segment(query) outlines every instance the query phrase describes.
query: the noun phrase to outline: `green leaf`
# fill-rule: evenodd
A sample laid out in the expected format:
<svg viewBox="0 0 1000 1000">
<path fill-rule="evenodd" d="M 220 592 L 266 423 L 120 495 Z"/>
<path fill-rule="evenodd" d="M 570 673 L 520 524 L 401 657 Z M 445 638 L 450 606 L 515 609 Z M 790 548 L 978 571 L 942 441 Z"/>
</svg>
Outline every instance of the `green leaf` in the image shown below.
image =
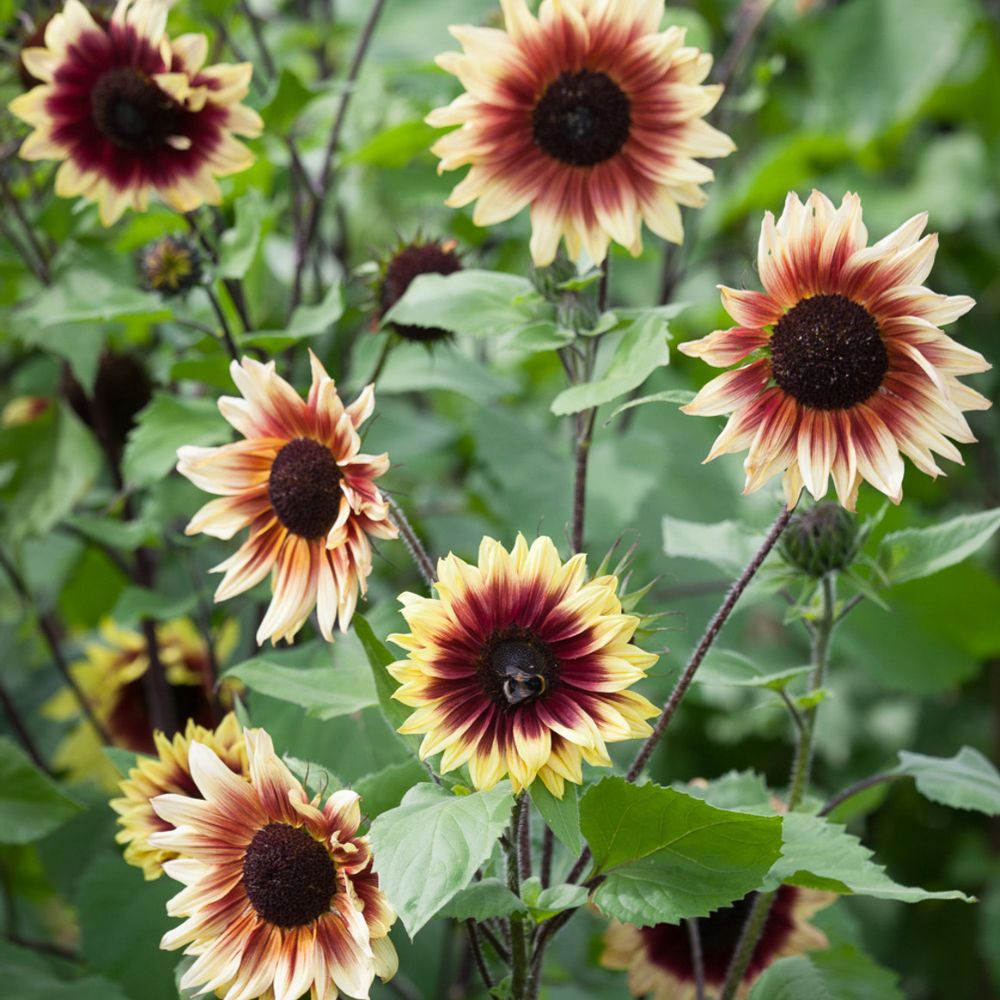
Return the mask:
<svg viewBox="0 0 1000 1000">
<path fill-rule="evenodd" d="M 478 921 L 490 917 L 508 917 L 516 913 L 524 915 L 528 914 L 528 907 L 523 901 L 513 894 L 505 884 L 496 878 L 487 878 L 469 885 L 455 896 L 442 911 L 442 915 L 458 920 L 474 919 Z"/>
<path fill-rule="evenodd" d="M 378 703 L 387 721 L 394 729 L 398 729 L 410 716 L 411 709 L 395 699 L 393 695 L 399 685 L 386 668 L 398 659 L 385 645 L 378 640 L 366 619 L 361 615 L 356 613 L 353 618 L 354 631 L 360 641 L 368 660 L 374 681 Z"/>
<path fill-rule="evenodd" d="M 703 786 L 688 784 L 683 787 L 675 786 L 680 791 L 703 800 L 720 809 L 752 812 L 761 815 L 774 815 L 774 810 L 771 804 L 771 796 L 763 776 L 753 771 L 731 771 Z"/>
<path fill-rule="evenodd" d="M 955 808 L 978 811 L 992 816 L 1000 815 L 1000 772 L 982 753 L 970 747 L 963 747 L 953 758 L 938 758 L 905 751 L 899 752 L 900 763 L 895 772 L 912 775 L 920 792 L 933 801 Z"/>
<path fill-rule="evenodd" d="M 274 92 L 260 110 L 261 115 L 267 125 L 268 134 L 284 136 L 292 130 L 296 120 L 306 106 L 320 95 L 303 84 L 298 75 L 287 68 L 282 68 L 279 79 L 274 86 Z"/>
<path fill-rule="evenodd" d="M 235 212 L 235 226 L 223 233 L 220 242 L 218 274 L 221 278 L 242 279 L 251 267 L 260 245 L 266 211 L 266 204 L 259 190 L 251 187 L 236 203 Z"/>
<path fill-rule="evenodd" d="M 400 170 L 418 156 L 425 155 L 440 131 L 428 125 L 420 119 L 400 123 L 378 132 L 360 147 L 344 158 L 344 163 L 357 163 L 369 166 Z"/>
<path fill-rule="evenodd" d="M 227 669 L 225 676 L 237 678 L 254 691 L 301 706 L 309 715 L 322 719 L 330 719 L 360 711 L 365 708 L 379 704 L 369 667 L 363 662 L 342 661 L 333 666 L 303 669 L 284 665 L 265 656 L 251 659 Z"/>
<path fill-rule="evenodd" d="M 536 923 L 541 923 L 555 915 L 568 909 L 578 908 L 587 902 L 588 892 L 585 886 L 568 883 L 562 883 L 542 889 L 539 879 L 527 879 L 522 885 L 522 897 L 528 905 L 532 917 Z"/>
<path fill-rule="evenodd" d="M 135 767 L 143 760 L 151 760 L 156 759 L 144 754 L 140 754 L 124 748 L 113 746 L 103 746 L 102 751 L 123 778 L 128 776 L 130 770 Z"/>
<path fill-rule="evenodd" d="M 65 523 L 89 539 L 116 549 L 131 551 L 147 542 L 154 531 L 150 526 L 140 520 L 130 521 L 122 521 L 111 518 L 87 514 L 80 514 L 66 518 Z"/>
<path fill-rule="evenodd" d="M 293 314 L 287 326 L 280 330 L 266 331 L 259 331 L 241 338 L 241 346 L 257 346 L 269 352 L 280 351 L 304 339 L 329 332 L 344 313 L 343 287 L 336 283 L 329 290 L 321 302 L 311 306 L 307 305 L 299 306 Z"/>
<path fill-rule="evenodd" d="M 929 899 L 951 899 L 972 902 L 971 898 L 958 891 L 931 891 L 899 885 L 888 876 L 882 866 L 872 861 L 872 852 L 840 825 L 829 823 L 818 817 L 799 813 L 789 813 L 782 820 L 784 844 L 781 857 L 770 872 L 773 877 L 789 884 L 847 894 L 856 894 L 913 903 Z"/>
<path fill-rule="evenodd" d="M 189 590 L 176 597 L 169 598 L 159 591 L 138 586 L 128 586 L 121 593 L 112 610 L 112 617 L 119 625 L 135 625 L 145 618 L 154 618 L 161 619 L 178 617 L 188 613 L 197 604 L 197 594 Z"/>
<path fill-rule="evenodd" d="M 79 978 L 67 979 L 58 979 L 48 964 L 36 953 L 0 940 L 0 980 L 3 984 L 3 995 L 11 1000 L 129 1000 L 117 985 L 102 977 L 94 975 L 84 975 Z"/>
<path fill-rule="evenodd" d="M 729 520 L 715 523 L 695 522 L 664 515 L 662 522 L 664 551 L 669 557 L 693 559 L 707 562 L 722 570 L 729 576 L 741 573 L 758 550 L 763 539 L 762 535 L 755 533 L 741 523 Z"/>
<path fill-rule="evenodd" d="M 514 802 L 508 782 L 504 781 L 491 790 L 467 795 L 454 795 L 439 786 L 422 783 L 409 790 L 400 806 L 380 815 L 371 825 L 371 839 L 381 887 L 396 910 L 411 938 L 444 906 L 471 881 L 476 871 L 492 854 L 495 843 L 507 825 Z"/>
<path fill-rule="evenodd" d="M 383 326 L 392 323 L 442 328 L 457 334 L 476 336 L 499 336 L 534 319 L 543 299 L 527 278 L 505 273 L 473 269 L 460 271 L 449 275 L 421 274 L 411 283 L 402 297 L 383 318 Z"/>
<path fill-rule="evenodd" d="M 704 916 L 760 887 L 781 849 L 781 819 L 718 809 L 691 795 L 652 784 L 635 786 L 618 777 L 605 779 L 588 790 L 581 802 L 582 829 L 594 857 L 593 873 L 606 875 L 594 895 L 594 902 L 605 913 L 638 926 Z"/>
<path fill-rule="evenodd" d="M 24 752 L 8 737 L 0 735 L 0 844 L 25 844 L 44 837 L 81 811 L 81 806 L 64 792 L 31 762 Z"/>
<path fill-rule="evenodd" d="M 844 943 L 811 953 L 810 960 L 822 975 L 827 987 L 835 1000 L 905 1000 L 898 984 L 898 978 L 894 972 L 881 966 L 870 957 L 853 945 Z"/>
<path fill-rule="evenodd" d="M 407 392 L 424 392 L 435 389 L 452 390 L 480 404 L 489 403 L 499 397 L 516 391 L 518 387 L 515 381 L 470 358 L 451 345 L 439 345 L 435 351 L 429 352 L 420 344 L 403 342 L 394 346 L 378 383 L 379 393 L 383 396 Z"/>
<path fill-rule="evenodd" d="M 557 415 L 567 415 L 609 402 L 637 388 L 656 370 L 669 362 L 669 333 L 667 320 L 658 310 L 639 312 L 628 324 L 615 350 L 611 363 L 603 376 L 591 382 L 572 386 L 560 392 L 551 405 L 551 411 Z"/>
<path fill-rule="evenodd" d="M 709 651 L 695 676 L 698 683 L 727 686 L 765 688 L 779 692 L 792 681 L 813 669 L 808 665 L 769 672 L 742 654 L 732 650 L 720 649 L 716 647 Z"/>
<path fill-rule="evenodd" d="M 835 1000 L 828 988 L 821 973 L 809 959 L 803 956 L 794 956 L 780 959 L 766 969 L 756 981 L 750 994 L 749 1000 Z"/>
<path fill-rule="evenodd" d="M 135 485 L 148 485 L 161 479 L 173 469 L 177 460 L 177 449 L 184 445 L 209 446 L 230 441 L 232 430 L 222 418 L 214 400 L 178 397 L 159 391 L 138 416 L 137 426 L 130 432 L 124 455 L 123 470 L 126 481 Z"/>
<path fill-rule="evenodd" d="M 137 290 L 113 275 L 90 269 L 72 268 L 60 275 L 58 283 L 42 291 L 26 306 L 14 313 L 15 326 L 18 331 L 52 327 L 67 324 L 96 322 L 103 323 L 128 317 L 145 319 L 151 322 L 171 318 L 172 311 L 157 295 Z"/>
<path fill-rule="evenodd" d="M 531 800 L 554 835 L 573 855 L 578 855 L 583 847 L 580 828 L 580 820 L 577 785 L 565 782 L 563 798 L 558 799 L 550 793 L 541 780 L 536 779 L 529 788 Z"/>
<path fill-rule="evenodd" d="M 878 563 L 888 580 L 893 584 L 928 576 L 961 562 L 988 542 L 1000 526 L 1000 507 L 979 513 L 960 516 L 946 522 L 925 528 L 906 529 L 887 535 L 882 539 L 878 552 Z"/>
<path fill-rule="evenodd" d="M 427 771 L 416 759 L 400 763 L 391 764 L 380 770 L 365 776 L 354 783 L 354 789 L 361 797 L 362 811 L 370 820 L 399 805 L 407 790 L 427 778 Z"/>
<path fill-rule="evenodd" d="M 655 402 L 661 402 L 682 405 L 690 402 L 695 396 L 694 392 L 687 390 L 666 390 L 631 400 L 615 408 L 605 422 L 605 426 L 621 413 L 632 408 Z"/>
</svg>

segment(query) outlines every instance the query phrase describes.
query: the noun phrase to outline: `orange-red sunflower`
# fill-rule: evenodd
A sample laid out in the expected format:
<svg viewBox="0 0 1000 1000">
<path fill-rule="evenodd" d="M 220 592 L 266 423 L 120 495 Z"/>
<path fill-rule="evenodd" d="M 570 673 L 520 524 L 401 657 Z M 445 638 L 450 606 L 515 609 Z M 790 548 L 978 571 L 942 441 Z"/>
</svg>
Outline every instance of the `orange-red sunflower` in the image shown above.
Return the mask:
<svg viewBox="0 0 1000 1000">
<path fill-rule="evenodd" d="M 707 199 L 699 185 L 713 179 L 713 172 L 695 158 L 726 156 L 735 148 L 730 138 L 703 121 L 721 96 L 722 86 L 702 86 L 712 64 L 711 56 L 683 44 L 685 29 L 674 27 L 658 31 L 665 7 L 662 0 L 543 0 L 536 20 L 523 0 L 501 0 L 507 30 L 457 25 L 450 29 L 465 51 L 440 55 L 438 65 L 457 76 L 467 91 L 448 106 L 433 111 L 426 120 L 434 126 L 462 126 L 434 144 L 441 171 L 472 165 L 468 174 L 454 190 L 447 204 L 460 207 L 478 199 L 473 220 L 483 226 L 499 223 L 531 205 L 531 255 L 539 266 L 551 264 L 562 236 L 574 261 L 584 249 L 594 263 L 603 261 L 611 239 L 638 255 L 643 221 L 656 234 L 676 244 L 683 240 L 680 205 L 701 207 Z"/>
<path fill-rule="evenodd" d="M 399 732 L 426 734 L 419 750 L 422 758 L 443 751 L 441 768 L 445 773 L 466 763 L 476 789 L 490 789 L 507 774 L 517 792 L 539 777 L 557 798 L 564 794 L 564 780 L 582 783 L 582 761 L 607 767 L 611 765 L 605 743 L 646 736 L 652 731 L 645 720 L 659 713 L 655 705 L 629 689 L 658 658 L 630 643 L 640 619 L 623 613 L 614 575 L 586 580 L 586 555 L 577 554 L 564 565 L 551 538 L 539 537 L 530 547 L 520 534 L 509 553 L 494 539 L 483 538 L 476 567 L 451 554 L 437 563 L 436 599 L 405 593 L 400 598 L 410 633 L 388 637 L 408 652 L 408 658 L 387 667 L 400 684 L 393 697 L 416 709 Z"/>
<path fill-rule="evenodd" d="M 125 845 L 124 858 L 126 862 L 142 869 L 146 880 L 158 879 L 163 873 L 163 863 L 178 856 L 176 852 L 152 846 L 148 841 L 151 835 L 173 829 L 172 825 L 159 817 L 154 811 L 151 801 L 158 795 L 172 793 L 199 798 L 199 792 L 191 776 L 187 755 L 193 742 L 208 746 L 235 774 L 248 775 L 248 770 L 242 730 L 234 713 L 228 713 L 216 729 L 206 729 L 189 718 L 185 731 L 168 738 L 161 732 L 155 732 L 156 758 L 142 757 L 119 784 L 122 797 L 111 800 L 109 804 L 119 815 L 118 823 L 122 828 L 116 836 L 116 842 Z"/>
<path fill-rule="evenodd" d="M 608 968 L 628 971 L 628 987 L 633 996 L 645 996 L 652 1000 L 696 1000 L 697 990 L 689 933 L 685 924 L 660 924 L 642 928 L 613 922 L 605 934 L 601 963 Z M 780 958 L 827 947 L 826 935 L 807 922 L 813 914 L 838 899 L 836 894 L 781 885 L 777 893 L 755 951 L 736 995 L 742 1000 L 748 996 L 753 982 L 763 970 Z M 702 951 L 705 985 L 715 990 L 723 983 L 750 906 L 752 895 L 697 921 Z"/>
<path fill-rule="evenodd" d="M 218 405 L 222 414 L 247 440 L 214 448 L 187 446 L 178 449 L 178 470 L 200 488 L 222 496 L 206 504 L 187 525 L 186 534 L 204 533 L 227 540 L 247 526 L 251 536 L 235 554 L 214 569 L 226 572 L 214 596 L 219 602 L 254 587 L 273 570 L 273 598 L 257 634 L 257 641 L 292 639 L 316 607 L 321 634 L 330 642 L 335 621 L 346 632 L 360 593 L 365 593 L 372 558 L 369 537 L 394 538 L 399 533 L 388 517 L 388 507 L 374 483 L 389 467 L 388 456 L 361 454 L 358 428 L 374 409 L 374 388 L 369 384 L 352 404 L 345 407 L 320 361 L 311 352 L 312 384 L 306 401 L 276 372 L 274 362 L 263 364 L 248 358 L 230 365 L 232 377 L 244 398 L 221 397 Z"/>
<path fill-rule="evenodd" d="M 192 742 L 189 753 L 190 773 L 203 799 L 167 793 L 152 800 L 157 814 L 176 829 L 150 836 L 151 845 L 178 853 L 163 865 L 168 875 L 186 886 L 168 904 L 168 914 L 188 918 L 164 936 L 160 945 L 169 951 L 187 944 L 185 953 L 197 957 L 180 981 L 180 987 L 231 998 L 296 1000 L 308 991 L 312 1000 L 335 1000 L 340 990 L 352 997 L 366 997 L 375 975 L 388 980 L 396 971 L 397 957 L 388 933 L 396 917 L 380 890 L 367 837 L 357 836 L 361 818 L 358 794 L 348 790 L 335 791 L 322 806 L 318 796 L 312 800 L 275 754 L 269 735 L 260 730 L 245 730 L 250 781 L 233 773 L 207 746 Z"/>
<path fill-rule="evenodd" d="M 831 474 L 840 503 L 853 511 L 862 478 L 897 502 L 902 498 L 903 454 L 930 476 L 944 475 L 933 454 L 961 463 L 961 454 L 949 438 L 965 444 L 975 439 L 961 411 L 989 408 L 990 402 L 958 379 L 991 367 L 980 354 L 956 342 L 938 328 L 964 315 L 975 303 L 970 297 L 938 295 L 924 286 L 939 245 L 935 234 L 920 238 L 928 218 L 922 212 L 870 247 L 858 196 L 846 194 L 839 208 L 815 190 L 805 204 L 790 193 L 779 221 L 765 213 L 757 260 L 764 293 L 722 287 L 722 302 L 738 325 L 681 346 L 682 351 L 719 367 L 750 361 L 711 380 L 683 410 L 698 415 L 732 414 L 706 460 L 748 448 L 745 492 L 755 490 L 782 471 L 787 502 L 794 505 L 804 485 L 817 500 L 826 494 Z"/>
<path fill-rule="evenodd" d="M 83 196 L 98 204 L 102 223 L 112 225 L 129 206 L 144 211 L 153 191 L 177 211 L 187 212 L 204 203 L 219 203 L 221 195 L 215 178 L 246 169 L 254 161 L 251 153 L 233 134 L 255 137 L 263 126 L 258 114 L 238 102 L 248 93 L 252 64 L 205 66 L 209 43 L 203 35 L 189 34 L 170 40 L 165 31 L 169 0 L 119 0 L 109 21 L 95 18 L 79 0 L 68 0 L 64 9 L 47 23 L 43 47 L 25 48 L 20 56 L 28 73 L 43 83 L 12 101 L 9 110 L 36 129 L 22 143 L 19 154 L 26 160 L 63 160 L 55 179 L 56 194 L 65 197 Z"/>
</svg>

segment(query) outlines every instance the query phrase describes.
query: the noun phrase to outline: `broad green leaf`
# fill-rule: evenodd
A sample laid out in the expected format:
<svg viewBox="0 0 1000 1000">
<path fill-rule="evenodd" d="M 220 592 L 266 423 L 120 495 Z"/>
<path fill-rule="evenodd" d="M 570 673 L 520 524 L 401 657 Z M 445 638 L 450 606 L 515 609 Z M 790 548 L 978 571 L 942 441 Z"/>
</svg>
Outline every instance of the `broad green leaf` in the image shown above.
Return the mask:
<svg viewBox="0 0 1000 1000">
<path fill-rule="evenodd" d="M 312 306 L 308 305 L 300 306 L 294 312 L 287 326 L 280 330 L 266 331 L 259 331 L 241 338 L 241 345 L 260 347 L 267 351 L 279 351 L 295 344 L 304 339 L 329 332 L 337 321 L 343 314 L 344 308 L 343 287 L 336 283 L 328 291 L 322 302 Z"/>
<path fill-rule="evenodd" d="M 767 688 L 776 691 L 783 689 L 793 680 L 810 672 L 812 668 L 808 666 L 795 667 L 769 672 L 746 656 L 733 650 L 720 649 L 714 646 L 706 655 L 694 679 L 699 683 L 726 686 Z"/>
<path fill-rule="evenodd" d="M 66 979 L 57 978 L 49 964 L 40 958 L 38 953 L 0 940 L 0 981 L 3 985 L 3 995 L 11 1000 L 129 1000 L 126 994 L 115 984 L 100 976 L 85 973 L 78 978 Z"/>
<path fill-rule="evenodd" d="M 857 947 L 844 943 L 811 953 L 810 960 L 820 972 L 827 987 L 835 1000 L 904 1000 L 903 994 L 899 988 L 897 975 L 892 971 L 881 966 Z"/>
<path fill-rule="evenodd" d="M 81 806 L 66 794 L 30 761 L 24 752 L 8 737 L 0 735 L 0 844 L 25 844 L 45 836 L 81 811 Z"/>
<path fill-rule="evenodd" d="M 371 820 L 383 813 L 398 806 L 408 789 L 427 779 L 427 772 L 423 766 L 415 760 L 390 765 L 356 781 L 353 786 L 362 799 L 361 806 L 363 814 Z"/>
<path fill-rule="evenodd" d="M 749 1000 L 832 1000 L 837 1000 L 827 987 L 822 974 L 807 957 L 799 955 L 780 959 L 766 969 L 756 981 L 750 994 Z"/>
<path fill-rule="evenodd" d="M 399 169 L 406 166 L 410 161 L 419 156 L 425 155 L 438 134 L 439 130 L 430 126 L 419 119 L 400 123 L 378 132 L 360 147 L 344 158 L 344 163 L 358 163 L 370 166 L 392 169 Z"/>
<path fill-rule="evenodd" d="M 664 515 L 662 522 L 664 551 L 669 557 L 693 559 L 708 562 L 730 575 L 736 575 L 743 571 L 759 548 L 763 538 L 739 522 L 728 520 L 715 523 L 694 522 Z"/>
<path fill-rule="evenodd" d="M 251 188 L 236 202 L 235 213 L 235 225 L 221 236 L 218 272 L 220 277 L 232 279 L 242 279 L 249 270 L 257 253 L 261 240 L 264 220 L 267 213 L 267 207 L 260 192 L 255 188 Z"/>
<path fill-rule="evenodd" d="M 752 812 L 761 815 L 774 815 L 770 794 L 763 775 L 753 771 L 731 771 L 703 785 L 690 783 L 683 786 L 673 785 L 677 790 L 705 801 L 709 804 L 721 809 Z"/>
<path fill-rule="evenodd" d="M 168 474 L 177 463 L 177 448 L 186 445 L 209 446 L 230 441 L 232 430 L 219 413 L 215 402 L 207 399 L 177 397 L 164 392 L 157 392 L 150 403 L 138 416 L 137 426 L 130 433 L 124 454 L 123 469 L 126 481 L 134 485 L 150 485 Z"/>
<path fill-rule="evenodd" d="M 14 320 L 17 331 L 71 324 L 95 322 L 104 323 L 129 317 L 146 319 L 151 322 L 171 318 L 171 309 L 156 295 L 138 290 L 112 275 L 93 270 L 76 268 L 65 271 L 60 277 L 58 283 L 42 291 L 27 305 L 15 313 Z"/>
<path fill-rule="evenodd" d="M 479 403 L 488 403 L 506 394 L 515 392 L 518 387 L 515 381 L 470 358 L 451 345 L 439 345 L 435 351 L 429 352 L 420 344 L 403 342 L 394 346 L 378 384 L 379 393 L 383 396 L 403 392 L 424 392 L 434 389 L 441 389 L 455 391 Z"/>
<path fill-rule="evenodd" d="M 288 68 L 282 68 L 278 81 L 274 86 L 273 93 L 260 110 L 269 134 L 279 136 L 285 136 L 291 131 L 296 120 L 306 106 L 320 95 L 303 84 L 298 75 Z"/>
<path fill-rule="evenodd" d="M 895 772 L 912 775 L 920 792 L 929 799 L 954 808 L 973 810 L 993 816 L 1000 815 L 1000 772 L 982 753 L 970 747 L 963 747 L 953 758 L 938 758 L 905 751 L 900 752 L 900 763 Z"/>
<path fill-rule="evenodd" d="M 637 388 L 656 370 L 669 362 L 669 333 L 667 320 L 658 311 L 642 312 L 632 318 L 618 344 L 611 362 L 604 375 L 590 382 L 569 387 L 558 394 L 550 407 L 555 415 L 567 415 L 609 402 Z"/>
<path fill-rule="evenodd" d="M 505 273 L 481 270 L 463 270 L 450 275 L 430 274 L 418 275 L 401 298 L 383 318 L 383 325 L 395 322 L 402 324 L 442 328 L 458 334 L 497 337 L 536 318 L 542 298 L 527 278 Z"/>
<path fill-rule="evenodd" d="M 605 422 L 607 424 L 624 411 L 651 403 L 660 402 L 681 405 L 688 403 L 694 398 L 695 393 L 688 390 L 667 390 L 628 401 L 615 408 Z"/>
<path fill-rule="evenodd" d="M 514 802 L 508 782 L 504 781 L 491 790 L 456 796 L 438 786 L 420 783 L 407 793 L 400 806 L 380 815 L 371 826 L 371 839 L 381 887 L 396 910 L 411 938 L 444 906 L 471 881 L 476 871 L 492 854 L 495 843 L 507 825 Z"/>
<path fill-rule="evenodd" d="M 324 799 L 331 793 L 344 787 L 339 778 L 329 769 L 314 761 L 301 759 L 284 752 L 280 757 L 292 773 L 311 794 L 318 794 Z"/>
<path fill-rule="evenodd" d="M 64 358 L 69 364 L 76 379 L 88 392 L 92 391 L 109 327 L 100 323 L 71 322 L 64 325 L 45 326 L 33 321 L 14 328 L 24 345 L 32 346 Z"/>
<path fill-rule="evenodd" d="M 857 894 L 912 903 L 930 899 L 972 900 L 960 891 L 931 891 L 899 885 L 888 876 L 882 866 L 871 860 L 872 852 L 840 825 L 829 823 L 818 817 L 799 813 L 789 813 L 782 820 L 784 844 L 781 857 L 770 872 L 773 877 L 789 884 L 847 894 Z"/>
<path fill-rule="evenodd" d="M 687 917 L 704 916 L 760 887 L 781 849 L 781 819 L 718 809 L 691 795 L 652 784 L 635 786 L 620 778 L 608 778 L 587 790 L 581 802 L 581 827 L 593 855 L 593 873 L 606 876 L 594 894 L 594 901 L 602 911 L 623 921 L 642 926 L 664 921 L 673 923 Z"/>
<path fill-rule="evenodd" d="M 148 542 L 150 536 L 156 534 L 149 525 L 140 520 L 124 521 L 88 514 L 78 514 L 65 519 L 66 524 L 88 538 L 100 543 L 117 549 L 131 551 Z"/>
<path fill-rule="evenodd" d="M 333 666 L 302 669 L 283 665 L 264 656 L 248 660 L 229 669 L 225 676 L 237 678 L 253 690 L 301 706 L 308 714 L 321 719 L 330 719 L 360 711 L 379 702 L 370 671 L 365 663 L 342 660 Z"/>
<path fill-rule="evenodd" d="M 893 584 L 928 576 L 961 562 L 988 542 L 1000 526 L 1000 507 L 980 513 L 960 516 L 946 522 L 925 528 L 906 529 L 889 534 L 883 538 L 878 551 L 878 563 L 888 579 Z"/>
<path fill-rule="evenodd" d="M 112 617 L 120 625 L 135 625 L 145 618 L 155 618 L 160 619 L 178 617 L 188 613 L 197 604 L 197 594 L 190 590 L 177 596 L 169 597 L 159 591 L 138 586 L 128 586 L 121 593 L 113 608 Z"/>
<path fill-rule="evenodd" d="M 564 783 L 564 793 L 562 799 L 558 799 L 550 793 L 541 780 L 536 779 L 529 788 L 531 800 L 554 835 L 573 855 L 578 855 L 583 847 L 581 836 L 577 785 L 568 782 Z"/>
<path fill-rule="evenodd" d="M 474 919 L 478 921 L 491 917 L 507 917 L 517 913 L 524 915 L 528 914 L 528 905 L 513 894 L 503 882 L 495 878 L 488 878 L 471 884 L 457 894 L 442 911 L 443 915 L 459 920 Z"/>
<path fill-rule="evenodd" d="M 412 710 L 395 699 L 393 695 L 399 685 L 386 668 L 398 659 L 375 635 L 366 619 L 362 615 L 355 613 L 353 620 L 354 631 L 360 641 L 368 660 L 377 694 L 377 701 L 387 721 L 394 729 L 398 729 L 412 714 Z"/>
<path fill-rule="evenodd" d="M 541 923 L 561 912 L 582 906 L 587 902 L 588 892 L 585 886 L 568 883 L 562 883 L 545 888 L 541 887 L 540 879 L 535 877 L 525 880 L 521 887 L 521 896 L 529 908 L 532 917 L 536 923 Z"/>
</svg>

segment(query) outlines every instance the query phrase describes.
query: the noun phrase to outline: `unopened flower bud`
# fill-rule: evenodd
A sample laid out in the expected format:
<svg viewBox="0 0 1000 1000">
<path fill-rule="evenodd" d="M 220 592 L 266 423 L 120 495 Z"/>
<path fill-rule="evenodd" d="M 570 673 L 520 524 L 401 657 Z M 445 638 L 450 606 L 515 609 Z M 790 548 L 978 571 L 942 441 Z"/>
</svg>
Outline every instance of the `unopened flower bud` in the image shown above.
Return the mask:
<svg viewBox="0 0 1000 1000">
<path fill-rule="evenodd" d="M 818 578 L 832 572 L 847 568 L 856 557 L 859 545 L 859 529 L 856 517 L 835 502 L 823 502 L 793 515 L 780 540 L 779 549 L 786 562 L 810 576 Z"/>
<path fill-rule="evenodd" d="M 194 244 L 182 237 L 165 236 L 149 244 L 140 251 L 138 260 L 143 286 L 146 290 L 157 292 L 166 297 L 182 294 L 200 282 L 202 274 L 200 254 Z"/>
</svg>

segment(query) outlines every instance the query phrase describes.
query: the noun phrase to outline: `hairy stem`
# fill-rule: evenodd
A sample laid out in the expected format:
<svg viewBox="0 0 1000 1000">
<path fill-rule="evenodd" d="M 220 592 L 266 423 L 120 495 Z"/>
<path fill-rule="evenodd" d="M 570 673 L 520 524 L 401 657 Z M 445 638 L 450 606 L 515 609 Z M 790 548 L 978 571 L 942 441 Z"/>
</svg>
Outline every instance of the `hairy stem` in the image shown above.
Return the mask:
<svg viewBox="0 0 1000 1000">
<path fill-rule="evenodd" d="M 527 995 L 525 990 L 528 970 L 526 937 L 523 917 L 515 915 L 510 918 L 511 993 L 512 1000 L 526 1000 Z M 507 855 L 507 886 L 516 897 L 520 897 L 520 873 L 519 844 L 522 812 L 525 806 L 524 793 L 516 799 L 505 846 Z"/>
<path fill-rule="evenodd" d="M 400 536 L 414 561 L 428 588 L 432 586 L 436 578 L 436 571 L 432 560 L 400 507 L 387 493 L 385 498 L 390 510 L 391 519 L 400 532 Z"/>
<path fill-rule="evenodd" d="M 488 991 L 492 989 L 494 982 L 484 957 L 476 921 L 471 918 L 464 922 L 468 934 L 471 951 L 482 980 Z"/>
</svg>

